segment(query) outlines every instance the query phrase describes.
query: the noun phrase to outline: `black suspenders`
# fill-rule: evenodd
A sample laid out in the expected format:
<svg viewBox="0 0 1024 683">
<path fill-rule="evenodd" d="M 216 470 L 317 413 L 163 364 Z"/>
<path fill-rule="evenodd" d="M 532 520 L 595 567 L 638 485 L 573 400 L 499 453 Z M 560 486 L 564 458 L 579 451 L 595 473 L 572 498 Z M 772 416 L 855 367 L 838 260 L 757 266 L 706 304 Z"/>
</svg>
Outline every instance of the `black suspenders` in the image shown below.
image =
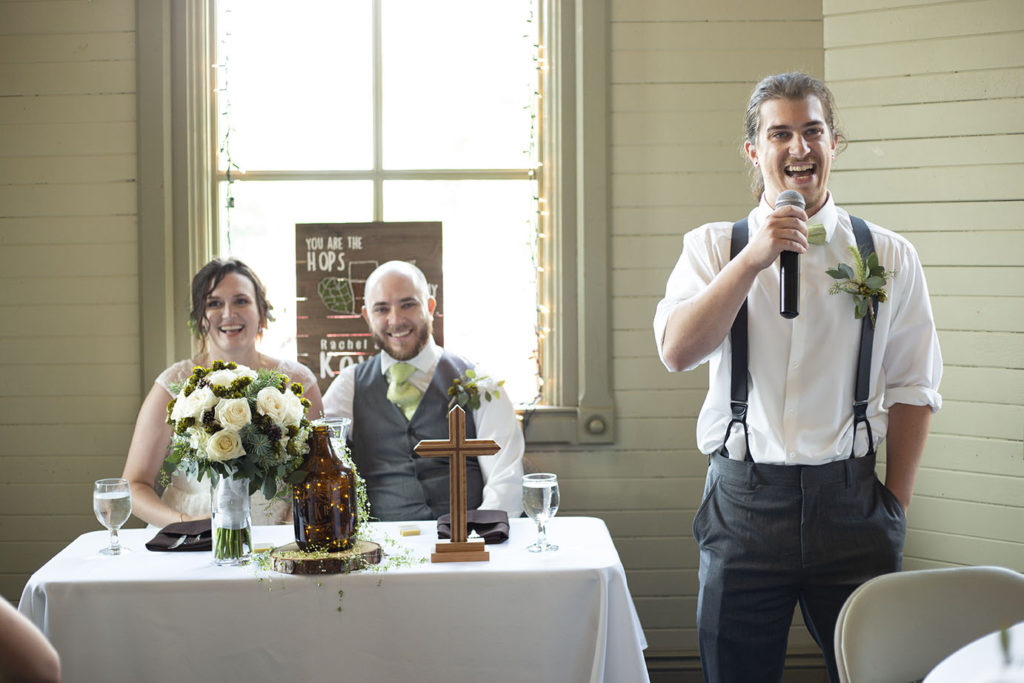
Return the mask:
<svg viewBox="0 0 1024 683">
<path fill-rule="evenodd" d="M 748 330 L 747 303 L 746 298 L 739 310 L 729 332 L 731 351 L 731 419 L 727 427 L 723 447 L 732 431 L 734 425 L 739 424 L 743 427 L 746 449 L 745 461 L 753 461 L 750 453 L 749 434 L 746 420 L 748 409 Z M 730 260 L 734 259 L 747 244 L 749 234 L 747 218 L 733 224 L 730 252 Z"/>
<path fill-rule="evenodd" d="M 736 424 L 742 425 L 746 444 L 746 461 L 752 461 L 749 442 L 749 434 L 746 420 L 748 409 L 748 366 L 749 358 L 747 312 L 746 299 L 737 314 L 730 331 L 731 361 L 731 419 L 727 427 L 724 444 Z M 874 454 L 873 437 L 870 424 L 866 416 L 870 385 L 870 375 L 874 328 L 868 316 L 863 316 L 856 374 L 855 393 L 853 406 L 854 420 L 854 437 L 849 458 L 853 458 L 858 424 L 863 423 L 867 429 L 869 454 Z M 850 216 L 853 230 L 861 256 L 865 259 L 875 251 L 870 230 L 862 219 Z M 733 224 L 730 252 L 730 261 L 747 245 L 749 233 L 747 218 Z M 879 304 L 877 299 L 872 302 L 876 314 Z"/>
</svg>

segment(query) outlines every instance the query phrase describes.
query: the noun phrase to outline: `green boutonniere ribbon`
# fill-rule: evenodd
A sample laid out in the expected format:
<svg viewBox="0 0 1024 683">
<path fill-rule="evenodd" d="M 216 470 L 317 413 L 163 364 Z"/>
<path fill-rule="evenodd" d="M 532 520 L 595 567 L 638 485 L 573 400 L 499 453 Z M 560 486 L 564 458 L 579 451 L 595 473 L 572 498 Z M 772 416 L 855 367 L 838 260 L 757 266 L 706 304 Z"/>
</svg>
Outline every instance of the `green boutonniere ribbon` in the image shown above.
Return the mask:
<svg viewBox="0 0 1024 683">
<path fill-rule="evenodd" d="M 822 246 L 827 243 L 827 234 L 824 225 L 819 223 L 808 226 L 808 240 L 811 245 Z"/>
<path fill-rule="evenodd" d="M 854 263 L 852 267 L 844 263 L 837 264 L 836 268 L 826 270 L 826 273 L 836 281 L 829 290 L 829 294 L 848 293 L 855 299 L 855 319 L 862 319 L 866 315 L 870 316 L 871 325 L 875 326 L 875 317 L 873 301 L 885 302 L 887 299 L 886 284 L 889 279 L 896 276 L 897 271 L 887 271 L 879 264 L 877 254 L 873 252 L 865 260 L 856 246 L 849 246 L 848 248 L 853 257 Z"/>
</svg>

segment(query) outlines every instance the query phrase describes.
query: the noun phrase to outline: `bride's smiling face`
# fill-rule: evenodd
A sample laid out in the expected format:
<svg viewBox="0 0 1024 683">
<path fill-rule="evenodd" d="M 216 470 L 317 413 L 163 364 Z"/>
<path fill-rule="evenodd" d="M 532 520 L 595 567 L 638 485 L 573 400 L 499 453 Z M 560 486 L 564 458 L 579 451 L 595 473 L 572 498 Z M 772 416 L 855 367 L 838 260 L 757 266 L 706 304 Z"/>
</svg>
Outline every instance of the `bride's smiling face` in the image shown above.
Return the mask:
<svg viewBox="0 0 1024 683">
<path fill-rule="evenodd" d="M 206 295 L 204 317 L 211 354 L 230 356 L 241 351 L 247 351 L 255 348 L 256 341 L 262 331 L 262 323 L 253 282 L 247 277 L 236 272 L 230 272 Z"/>
</svg>

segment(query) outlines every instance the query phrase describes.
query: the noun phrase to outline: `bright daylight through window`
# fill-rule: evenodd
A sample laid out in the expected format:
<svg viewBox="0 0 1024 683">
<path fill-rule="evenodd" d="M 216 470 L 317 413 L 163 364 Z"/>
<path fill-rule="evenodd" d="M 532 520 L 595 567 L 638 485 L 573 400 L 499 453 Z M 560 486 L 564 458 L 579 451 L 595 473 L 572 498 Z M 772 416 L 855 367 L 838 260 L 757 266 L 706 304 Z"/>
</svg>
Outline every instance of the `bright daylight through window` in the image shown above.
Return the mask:
<svg viewBox="0 0 1024 683">
<path fill-rule="evenodd" d="M 263 351 L 275 356 L 295 357 L 295 223 L 440 221 L 443 225 L 444 346 L 477 361 L 493 378 L 504 379 L 513 402 L 528 403 L 538 394 L 537 281 L 539 105 L 538 24 L 533 0 L 490 2 L 450 0 L 441 3 L 418 0 L 303 1 L 219 0 L 216 4 L 216 30 L 218 251 L 247 261 L 265 282 L 275 318 L 263 341 Z"/>
</svg>

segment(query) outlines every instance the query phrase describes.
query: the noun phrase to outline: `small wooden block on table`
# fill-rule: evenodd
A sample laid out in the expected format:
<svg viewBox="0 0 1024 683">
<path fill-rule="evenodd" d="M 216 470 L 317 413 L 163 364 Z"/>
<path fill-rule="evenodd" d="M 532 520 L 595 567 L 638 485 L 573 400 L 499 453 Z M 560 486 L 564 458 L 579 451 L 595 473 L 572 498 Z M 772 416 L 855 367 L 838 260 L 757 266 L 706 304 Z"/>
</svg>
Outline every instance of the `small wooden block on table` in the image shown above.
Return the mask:
<svg viewBox="0 0 1024 683">
<path fill-rule="evenodd" d="M 378 564 L 382 557 L 381 545 L 371 541 L 357 540 L 352 548 L 348 550 L 335 552 L 301 552 L 295 542 L 273 549 L 270 554 L 272 569 L 280 573 L 305 575 L 322 574 L 336 574 L 357 570 L 367 565 Z"/>
<path fill-rule="evenodd" d="M 489 553 L 485 550 L 483 542 L 458 542 L 442 543 L 438 542 L 435 547 L 435 551 L 431 556 L 431 562 L 444 562 L 489 561 Z"/>
</svg>

